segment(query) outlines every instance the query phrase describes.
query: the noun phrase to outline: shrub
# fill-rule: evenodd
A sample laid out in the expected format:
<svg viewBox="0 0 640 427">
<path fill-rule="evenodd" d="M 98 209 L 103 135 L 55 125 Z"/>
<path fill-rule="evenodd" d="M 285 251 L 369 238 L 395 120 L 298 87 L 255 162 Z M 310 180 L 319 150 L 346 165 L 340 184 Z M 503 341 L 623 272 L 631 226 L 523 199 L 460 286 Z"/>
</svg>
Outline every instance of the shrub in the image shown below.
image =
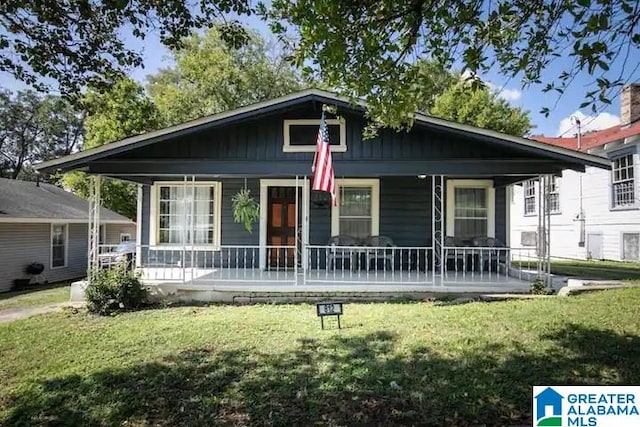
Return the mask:
<svg viewBox="0 0 640 427">
<path fill-rule="evenodd" d="M 549 294 L 549 290 L 546 285 L 544 281 L 540 278 L 536 278 L 532 283 L 530 289 L 530 294 L 544 295 Z"/>
<path fill-rule="evenodd" d="M 85 296 L 87 300 L 87 306 L 90 312 L 102 315 L 107 315 L 122 311 L 135 310 L 140 308 L 148 303 L 148 291 L 144 287 L 136 274 L 128 271 L 123 265 L 116 268 L 104 269 L 97 270 L 85 291 Z"/>
</svg>

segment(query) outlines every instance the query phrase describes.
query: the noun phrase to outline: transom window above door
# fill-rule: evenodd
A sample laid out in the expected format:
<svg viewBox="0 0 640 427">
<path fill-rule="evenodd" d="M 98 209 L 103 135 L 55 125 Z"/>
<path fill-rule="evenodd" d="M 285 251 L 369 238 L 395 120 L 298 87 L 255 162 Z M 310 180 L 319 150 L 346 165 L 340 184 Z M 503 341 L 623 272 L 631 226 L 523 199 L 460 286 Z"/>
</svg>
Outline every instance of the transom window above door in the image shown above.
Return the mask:
<svg viewBox="0 0 640 427">
<path fill-rule="evenodd" d="M 332 235 L 348 235 L 358 239 L 363 239 L 369 236 L 378 235 L 379 231 L 379 181 L 376 179 L 343 179 L 337 181 L 336 186 L 338 205 L 332 209 Z"/>
</svg>

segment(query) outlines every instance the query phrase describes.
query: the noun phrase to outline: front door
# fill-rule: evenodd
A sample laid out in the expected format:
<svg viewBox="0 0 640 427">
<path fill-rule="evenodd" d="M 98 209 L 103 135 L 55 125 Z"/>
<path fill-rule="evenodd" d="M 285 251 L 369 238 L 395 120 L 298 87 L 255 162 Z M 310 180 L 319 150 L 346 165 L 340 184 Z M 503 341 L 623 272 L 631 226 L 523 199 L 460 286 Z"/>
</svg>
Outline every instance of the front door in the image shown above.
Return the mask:
<svg viewBox="0 0 640 427">
<path fill-rule="evenodd" d="M 290 268 L 294 266 L 296 242 L 296 187 L 279 187 L 268 187 L 268 207 L 267 230 L 267 257 L 269 261 L 269 268 L 273 269 L 286 268 Z"/>
</svg>

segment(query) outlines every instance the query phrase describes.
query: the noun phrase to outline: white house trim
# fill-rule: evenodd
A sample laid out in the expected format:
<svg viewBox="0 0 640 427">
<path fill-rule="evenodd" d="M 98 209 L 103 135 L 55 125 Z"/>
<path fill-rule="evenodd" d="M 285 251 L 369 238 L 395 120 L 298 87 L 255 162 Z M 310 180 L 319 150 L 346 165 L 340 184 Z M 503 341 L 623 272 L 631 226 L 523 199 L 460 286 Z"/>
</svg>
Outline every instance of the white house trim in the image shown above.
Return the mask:
<svg viewBox="0 0 640 427">
<path fill-rule="evenodd" d="M 221 237 L 222 196 L 222 183 L 218 181 L 157 181 L 151 186 L 150 197 L 150 225 L 149 242 L 150 246 L 156 246 L 153 250 L 164 250 L 162 249 L 172 250 L 177 247 L 181 248 L 185 246 L 186 242 L 182 244 L 158 244 L 159 229 L 158 225 L 159 191 L 160 187 L 164 186 L 207 187 L 213 186 L 215 195 L 214 232 L 213 244 L 200 244 L 189 246 L 189 249 L 215 249 L 220 247 Z"/>
<path fill-rule="evenodd" d="M 380 209 L 380 198 L 379 179 L 360 179 L 350 178 L 348 179 L 336 179 L 336 192 L 338 200 L 337 206 L 332 207 L 331 214 L 331 235 L 335 236 L 340 234 L 339 226 L 340 210 L 340 189 L 342 186 L 351 187 L 372 187 L 372 207 L 371 230 L 371 235 L 374 236 L 379 235 Z"/>
<path fill-rule="evenodd" d="M 487 231 L 488 237 L 495 237 L 495 190 L 493 180 L 458 179 L 460 180 L 447 180 L 446 207 L 446 234 L 449 236 L 455 236 L 455 188 L 483 188 L 487 190 Z"/>
<path fill-rule="evenodd" d="M 302 216 L 301 220 L 302 232 L 302 244 L 305 248 L 309 241 L 309 211 L 310 191 L 306 177 L 298 179 L 260 179 L 260 211 L 259 250 L 260 256 L 259 263 L 260 269 L 266 269 L 267 223 L 268 187 L 295 187 L 303 189 L 302 196 Z M 307 257 L 303 255 L 302 264 L 303 268 L 306 268 Z M 295 210 L 298 211 L 298 206 Z"/>
<path fill-rule="evenodd" d="M 304 152 L 314 152 L 316 149 L 315 141 L 309 141 L 313 144 L 305 145 L 290 145 L 290 125 L 311 125 L 320 126 L 320 119 L 292 119 L 283 121 L 283 152 L 289 152 L 293 153 Z M 347 152 L 346 135 L 346 123 L 344 119 L 325 119 L 325 123 L 328 125 L 339 125 L 340 128 L 339 133 L 340 140 L 338 145 L 331 145 L 331 152 Z"/>
<path fill-rule="evenodd" d="M 142 232 L 143 210 L 143 188 L 141 184 L 137 184 L 137 199 L 136 222 L 136 255 L 135 262 L 137 268 L 141 267 L 142 257 L 142 249 L 141 245 L 142 241 Z M 152 191 L 149 192 L 152 193 Z"/>
</svg>

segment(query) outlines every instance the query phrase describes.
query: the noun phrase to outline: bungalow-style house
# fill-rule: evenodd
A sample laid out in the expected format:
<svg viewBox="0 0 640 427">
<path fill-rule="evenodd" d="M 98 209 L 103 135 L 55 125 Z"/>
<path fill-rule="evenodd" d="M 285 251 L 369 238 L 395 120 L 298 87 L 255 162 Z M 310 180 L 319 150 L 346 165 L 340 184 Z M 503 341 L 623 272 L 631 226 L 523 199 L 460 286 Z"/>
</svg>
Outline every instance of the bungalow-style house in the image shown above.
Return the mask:
<svg viewBox="0 0 640 427">
<path fill-rule="evenodd" d="M 608 160 L 596 156 L 418 114 L 411 132 L 384 130 L 375 139 L 363 140 L 364 106 L 325 91 L 311 89 L 132 137 L 35 166 L 41 172 L 82 170 L 90 174 L 139 183 L 138 242 L 137 265 L 145 282 L 161 291 L 196 298 L 227 299 L 242 295 L 324 295 L 328 292 L 415 292 L 432 290 L 484 291 L 529 289 L 529 284 L 511 261 L 517 259 L 536 260 L 535 250 L 506 247 L 509 237 L 507 186 L 528 177 L 557 173 L 567 169 L 583 171 L 586 166 L 609 168 Z M 310 190 L 311 168 L 323 104 L 337 106 L 337 115 L 326 117 L 336 179 L 337 205 L 333 207 L 328 194 Z M 251 233 L 234 220 L 233 197 L 246 188 L 259 204 L 260 216 Z"/>
<path fill-rule="evenodd" d="M 638 180 L 640 176 L 640 83 L 625 86 L 621 93 L 621 124 L 606 129 L 568 137 L 533 137 L 538 141 L 555 146 L 606 157 L 611 163 L 611 170 L 587 166 L 584 172 L 566 169 L 554 176 L 550 202 L 551 256 L 556 258 L 635 261 L 640 261 L 640 186 Z M 511 202 L 511 245 L 535 247 L 538 224 L 537 217 L 537 200 L 540 196 L 537 181 L 533 179 L 514 186 Z"/>
<path fill-rule="evenodd" d="M 89 202 L 58 187 L 48 184 L 0 178 L 0 292 L 9 291 L 17 283 L 33 281 L 40 283 L 47 282 L 51 283 L 79 278 L 86 275 L 88 262 L 87 255 Z M 103 244 L 115 245 L 122 240 L 134 240 L 136 232 L 135 222 L 108 209 L 101 208 L 101 217 L 100 238 Z M 41 264 L 45 269 L 35 277 L 26 272 L 27 266 L 33 263 Z"/>
</svg>

